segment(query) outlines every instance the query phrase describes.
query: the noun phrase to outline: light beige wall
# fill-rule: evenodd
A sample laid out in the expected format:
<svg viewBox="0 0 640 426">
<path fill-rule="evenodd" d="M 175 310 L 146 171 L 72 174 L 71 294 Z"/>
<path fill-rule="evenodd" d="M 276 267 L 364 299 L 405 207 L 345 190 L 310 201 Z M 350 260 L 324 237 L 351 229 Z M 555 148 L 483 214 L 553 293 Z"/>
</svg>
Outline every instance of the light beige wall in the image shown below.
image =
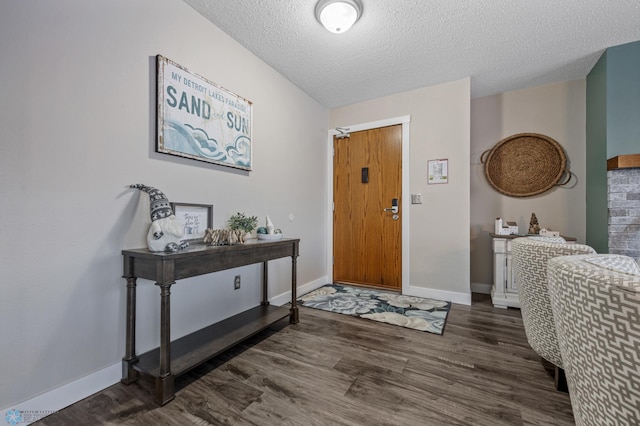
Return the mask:
<svg viewBox="0 0 640 426">
<path fill-rule="evenodd" d="M 411 115 L 410 134 L 410 193 L 422 193 L 424 202 L 420 205 L 410 205 L 410 291 L 417 295 L 427 294 L 464 302 L 470 293 L 469 268 L 469 167 L 470 101 L 470 79 L 464 79 L 445 84 L 419 89 L 331 110 L 329 116 L 330 128 L 353 125 L 407 115 Z M 444 158 L 449 159 L 449 184 L 427 185 L 427 160 Z"/>
<path fill-rule="evenodd" d="M 86 2 L 73 0 L 34 1 L 0 2 L 0 126 L 2 130 L 0 164 L 0 269 L 3 273 L 0 322 L 2 375 L 0 382 L 0 408 L 14 408 L 15 404 L 70 382 L 86 384 L 96 372 L 106 371 L 106 386 L 120 379 L 120 362 L 125 350 L 125 282 L 122 278 L 122 248 L 143 247 L 150 219 L 148 195 L 126 187 L 135 182 L 157 187 L 173 201 L 214 204 L 214 227 L 224 227 L 229 215 L 239 210 L 263 219 L 267 213 L 286 236 L 301 238 L 298 278 L 299 285 L 326 279 L 326 138 L 328 111 L 180 0 L 98 0 Z M 251 173 L 155 153 L 155 56 L 159 53 L 254 103 L 254 169 Z M 178 337 L 259 303 L 261 266 L 257 265 L 181 281 L 172 288 L 172 337 Z M 144 352 L 159 343 L 159 290 L 152 282 L 138 280 L 138 352 Z M 289 291 L 291 260 L 281 259 L 270 263 L 271 298 Z M 233 291 L 233 275 L 242 275 L 242 289 Z M 28 405 L 25 409 L 46 410 L 44 405 Z"/>
<path fill-rule="evenodd" d="M 586 217 L 585 185 L 586 157 L 585 144 L 586 79 L 578 79 L 471 100 L 471 283 L 492 284 L 492 254 L 489 233 L 493 231 L 495 217 L 517 222 L 520 231 L 527 231 L 532 213 L 536 213 L 540 226 L 577 238 L 579 242 L 584 242 Z M 558 187 L 538 196 L 523 198 L 510 197 L 500 194 L 489 185 L 484 174 L 484 167 L 480 162 L 480 155 L 507 136 L 522 132 L 540 133 L 553 138 L 564 148 L 570 169 L 574 174 L 571 182 L 565 187 Z"/>
</svg>

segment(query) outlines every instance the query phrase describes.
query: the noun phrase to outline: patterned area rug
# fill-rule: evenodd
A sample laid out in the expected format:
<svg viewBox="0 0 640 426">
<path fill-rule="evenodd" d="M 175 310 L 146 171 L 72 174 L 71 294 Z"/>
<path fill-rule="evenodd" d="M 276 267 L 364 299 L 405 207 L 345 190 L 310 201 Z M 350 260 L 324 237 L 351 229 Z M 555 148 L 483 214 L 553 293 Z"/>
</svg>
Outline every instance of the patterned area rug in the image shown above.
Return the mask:
<svg viewBox="0 0 640 426">
<path fill-rule="evenodd" d="M 339 284 L 328 284 L 299 298 L 298 302 L 304 306 L 368 319 L 441 335 L 452 303 L 437 300 L 403 295 L 396 293 L 356 287 Z"/>
</svg>

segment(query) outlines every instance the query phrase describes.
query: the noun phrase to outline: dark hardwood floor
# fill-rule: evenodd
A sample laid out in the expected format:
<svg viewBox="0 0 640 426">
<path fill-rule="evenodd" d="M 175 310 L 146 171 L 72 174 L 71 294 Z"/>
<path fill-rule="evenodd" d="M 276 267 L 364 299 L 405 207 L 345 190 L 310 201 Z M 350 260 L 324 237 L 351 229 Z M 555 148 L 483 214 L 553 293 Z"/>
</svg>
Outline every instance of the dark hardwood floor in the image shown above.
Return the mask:
<svg viewBox="0 0 640 426">
<path fill-rule="evenodd" d="M 211 424 L 254 425 L 574 425 L 568 393 L 556 392 L 551 370 L 527 344 L 519 309 L 494 309 L 487 295 L 474 295 L 472 306 L 453 305 L 442 336 L 353 317 L 300 307 L 300 324 L 290 325 L 284 320 L 264 332 L 177 379 L 175 400 L 160 408 L 152 401 L 153 382 L 146 380 L 128 386 L 117 384 L 39 421 L 39 425 L 207 425 Z"/>
</svg>

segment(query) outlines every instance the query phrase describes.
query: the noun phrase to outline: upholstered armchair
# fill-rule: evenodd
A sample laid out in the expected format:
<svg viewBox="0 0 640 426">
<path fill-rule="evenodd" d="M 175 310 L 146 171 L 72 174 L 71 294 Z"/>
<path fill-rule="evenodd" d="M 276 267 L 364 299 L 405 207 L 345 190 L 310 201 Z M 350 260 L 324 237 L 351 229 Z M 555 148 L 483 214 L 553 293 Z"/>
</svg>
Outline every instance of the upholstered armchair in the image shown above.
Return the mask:
<svg viewBox="0 0 640 426">
<path fill-rule="evenodd" d="M 512 256 L 513 268 L 517 275 L 518 294 L 525 331 L 529 343 L 536 353 L 555 366 L 555 385 L 557 390 L 566 391 L 567 387 L 563 369 L 563 363 L 558 344 L 553 316 L 548 294 L 547 273 L 547 263 L 549 259 L 561 256 L 597 253 L 590 246 L 579 244 L 567 244 L 563 238 L 531 237 L 515 238 L 512 242 Z"/>
<path fill-rule="evenodd" d="M 551 259 L 548 264 L 549 294 L 557 330 L 560 350 L 565 369 L 574 416 L 577 425 L 640 425 L 640 267 L 631 257 L 607 254 L 572 256 Z"/>
</svg>

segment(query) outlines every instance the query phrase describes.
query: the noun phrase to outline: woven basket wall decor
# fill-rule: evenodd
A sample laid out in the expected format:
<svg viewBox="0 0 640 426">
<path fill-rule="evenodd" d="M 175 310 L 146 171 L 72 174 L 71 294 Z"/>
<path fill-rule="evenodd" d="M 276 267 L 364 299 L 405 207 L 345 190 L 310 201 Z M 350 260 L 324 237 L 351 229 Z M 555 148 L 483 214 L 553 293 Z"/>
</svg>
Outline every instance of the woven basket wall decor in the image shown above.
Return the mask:
<svg viewBox="0 0 640 426">
<path fill-rule="evenodd" d="M 492 148 L 481 155 L 481 161 L 484 165 L 485 175 L 491 186 L 499 192 L 506 195 L 516 197 L 525 197 L 537 195 L 547 191 L 554 186 L 567 184 L 571 178 L 571 174 L 567 168 L 565 152 L 561 146 L 553 139 L 545 135 L 533 133 L 520 133 L 508 137 L 500 141 Z M 563 176 L 566 176 L 566 181 L 559 183 Z"/>
</svg>

